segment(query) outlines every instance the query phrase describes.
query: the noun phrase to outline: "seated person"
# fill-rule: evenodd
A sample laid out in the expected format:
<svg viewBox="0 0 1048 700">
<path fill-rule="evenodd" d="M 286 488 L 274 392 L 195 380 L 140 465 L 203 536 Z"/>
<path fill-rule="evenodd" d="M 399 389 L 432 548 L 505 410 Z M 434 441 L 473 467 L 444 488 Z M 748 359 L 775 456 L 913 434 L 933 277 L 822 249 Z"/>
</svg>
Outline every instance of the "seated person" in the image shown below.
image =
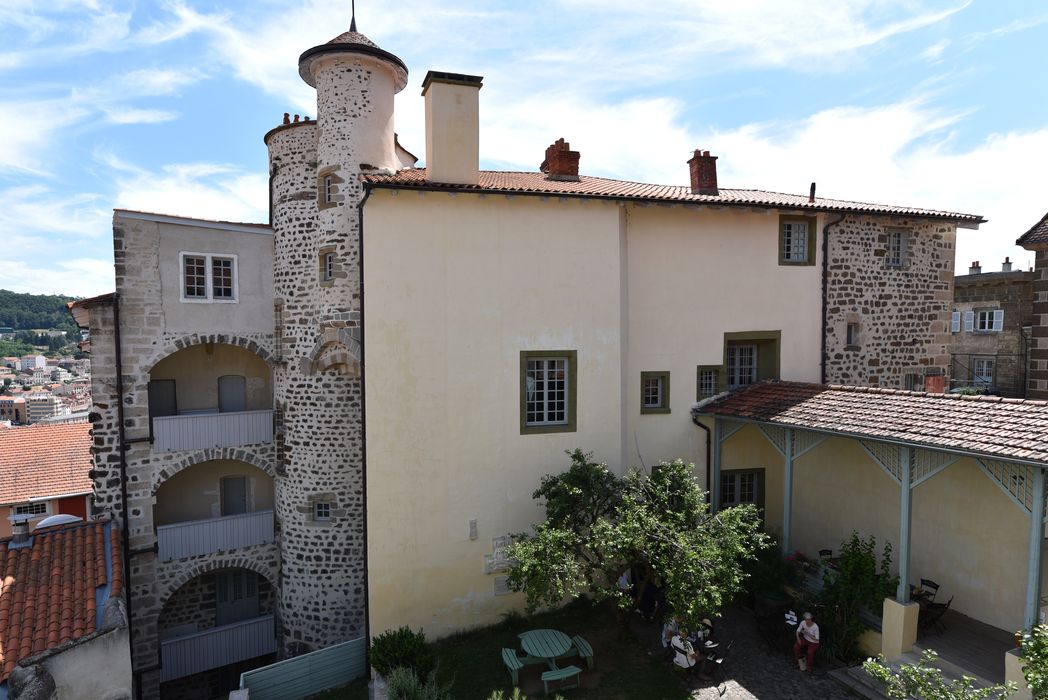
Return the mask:
<svg viewBox="0 0 1048 700">
<path fill-rule="evenodd" d="M 814 658 L 820 644 L 819 626 L 814 622 L 812 613 L 804 612 L 803 619 L 796 629 L 796 642 L 794 646 L 794 655 L 800 669 L 812 673 L 814 665 Z M 806 667 L 801 657 L 802 651 L 806 651 Z"/>
<path fill-rule="evenodd" d="M 679 623 L 675 615 L 663 624 L 661 636 L 661 642 L 663 649 L 668 649 L 670 646 L 673 638 L 677 636 L 679 632 Z"/>
<path fill-rule="evenodd" d="M 678 633 L 671 641 L 671 647 L 675 654 L 673 661 L 675 665 L 685 670 L 690 671 L 697 666 L 699 667 L 699 677 L 706 681 L 711 678 L 703 673 L 703 668 L 705 659 L 705 655 L 695 651 L 691 643 L 688 639 L 688 630 L 682 627 Z"/>
<path fill-rule="evenodd" d="M 713 642 L 714 630 L 712 621 L 708 618 L 703 618 L 697 629 L 693 634 L 694 639 L 692 640 L 694 644 Z"/>
</svg>

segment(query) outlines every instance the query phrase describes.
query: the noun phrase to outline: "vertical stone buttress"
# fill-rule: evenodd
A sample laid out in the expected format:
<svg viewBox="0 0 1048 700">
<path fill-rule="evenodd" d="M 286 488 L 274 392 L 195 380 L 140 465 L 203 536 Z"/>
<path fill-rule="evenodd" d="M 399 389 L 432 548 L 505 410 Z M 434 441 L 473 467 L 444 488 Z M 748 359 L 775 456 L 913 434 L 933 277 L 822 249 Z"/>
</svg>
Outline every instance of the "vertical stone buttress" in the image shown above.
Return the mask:
<svg viewBox="0 0 1048 700">
<path fill-rule="evenodd" d="M 283 126 L 266 136 L 270 151 L 275 242 L 274 269 L 278 335 L 283 361 L 275 375 L 278 434 L 277 510 L 282 527 L 279 605 L 284 656 L 292 656 L 358 637 L 365 632 L 366 581 L 360 314 L 360 261 L 358 213 L 361 170 L 394 170 L 396 161 L 393 133 L 393 97 L 407 76 L 363 35 L 347 34 L 302 55 L 301 73 L 317 89 L 318 111 L 317 121 Z M 330 519 L 318 520 L 313 514 L 317 502 L 330 503 Z M 334 254 L 331 279 L 323 279 L 323 254 Z"/>
</svg>

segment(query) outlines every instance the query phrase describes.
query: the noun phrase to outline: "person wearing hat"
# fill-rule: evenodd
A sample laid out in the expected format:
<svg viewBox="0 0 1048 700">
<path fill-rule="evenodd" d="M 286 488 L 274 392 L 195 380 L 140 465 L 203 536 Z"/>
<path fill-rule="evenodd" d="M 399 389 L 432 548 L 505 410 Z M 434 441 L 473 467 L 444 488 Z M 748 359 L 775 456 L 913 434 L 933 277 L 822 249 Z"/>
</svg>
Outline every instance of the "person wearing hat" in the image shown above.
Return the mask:
<svg viewBox="0 0 1048 700">
<path fill-rule="evenodd" d="M 801 671 L 813 672 L 815 656 L 820 644 L 819 626 L 814 622 L 812 613 L 804 612 L 803 619 L 796 629 L 796 641 L 794 647 L 794 656 Z M 806 662 L 801 658 L 802 651 L 806 651 Z"/>
</svg>

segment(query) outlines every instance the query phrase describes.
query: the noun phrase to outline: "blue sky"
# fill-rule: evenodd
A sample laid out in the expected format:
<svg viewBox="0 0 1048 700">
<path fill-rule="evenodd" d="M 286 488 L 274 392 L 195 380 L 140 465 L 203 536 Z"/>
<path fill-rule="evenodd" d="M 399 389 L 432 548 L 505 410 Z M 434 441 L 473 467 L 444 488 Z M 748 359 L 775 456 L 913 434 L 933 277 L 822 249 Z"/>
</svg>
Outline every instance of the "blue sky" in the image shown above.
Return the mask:
<svg viewBox="0 0 1048 700">
<path fill-rule="evenodd" d="M 584 174 L 685 185 L 689 152 L 699 147 L 717 153 L 721 186 L 805 193 L 813 180 L 822 196 L 972 212 L 990 219 L 980 230 L 959 232 L 958 270 L 977 258 L 994 270 L 1007 254 L 1026 265 L 1032 257 L 1012 243 L 1048 209 L 1043 163 L 1048 163 L 1048 107 L 1043 50 L 1048 40 L 1048 4 L 1015 0 L 664 0 L 658 3 L 617 0 L 507 1 L 359 0 L 358 29 L 407 62 L 410 84 L 397 98 L 396 125 L 403 145 L 424 155 L 422 79 L 428 69 L 481 74 L 481 167 L 535 170 L 547 145 L 562 136 L 581 152 Z M 0 289 L 90 295 L 112 290 L 111 209 L 122 207 L 201 217 L 264 222 L 266 215 L 266 151 L 261 138 L 287 111 L 315 116 L 315 94 L 297 75 L 297 55 L 349 28 L 349 0 L 215 2 L 204 0 L 0 0 L 0 252 Z"/>
</svg>

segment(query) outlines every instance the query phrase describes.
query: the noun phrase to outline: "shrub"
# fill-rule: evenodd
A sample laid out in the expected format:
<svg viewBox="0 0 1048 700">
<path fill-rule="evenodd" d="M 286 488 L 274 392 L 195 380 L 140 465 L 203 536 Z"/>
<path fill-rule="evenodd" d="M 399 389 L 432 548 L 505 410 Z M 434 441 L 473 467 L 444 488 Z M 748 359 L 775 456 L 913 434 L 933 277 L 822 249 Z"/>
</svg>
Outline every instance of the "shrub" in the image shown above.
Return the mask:
<svg viewBox="0 0 1048 700">
<path fill-rule="evenodd" d="M 507 696 L 504 691 L 500 690 L 493 691 L 487 700 L 527 700 L 527 696 L 518 688 L 514 688 L 511 695 Z M 553 700 L 564 700 L 561 695 L 556 695 Z"/>
<path fill-rule="evenodd" d="M 933 666 L 938 654 L 931 650 L 926 650 L 917 664 L 902 664 L 898 671 L 887 665 L 883 657 L 867 659 L 862 668 L 870 675 L 885 684 L 885 695 L 893 700 L 909 700 L 913 698 L 920 700 L 1001 700 L 1013 694 L 1018 689 L 1014 683 L 983 688 L 976 688 L 972 677 L 963 677 L 958 680 L 951 680 L 944 677 L 942 671 Z"/>
<path fill-rule="evenodd" d="M 423 630 L 416 633 L 405 627 L 386 632 L 373 639 L 370 652 L 370 664 L 384 676 L 389 676 L 396 668 L 405 667 L 412 669 L 419 678 L 428 678 L 434 667 L 432 651 L 426 642 Z"/>
<path fill-rule="evenodd" d="M 1048 625 L 1035 625 L 1031 630 L 1023 632 L 1021 642 L 1021 658 L 1023 662 L 1023 674 L 1034 698 L 1048 698 Z"/>
<path fill-rule="evenodd" d="M 399 667 L 392 670 L 387 679 L 387 697 L 391 700 L 454 700 L 449 687 L 445 687 L 438 684 L 435 673 L 431 672 L 426 676 L 426 680 L 422 681 L 414 670 L 408 667 Z"/>
<path fill-rule="evenodd" d="M 829 653 L 844 662 L 850 662 L 857 657 L 856 642 L 867 626 L 861 619 L 860 614 L 864 607 L 876 614 L 881 610 L 884 598 L 892 596 L 897 589 L 898 577 L 890 575 L 891 557 L 891 544 L 886 542 L 879 563 L 876 551 L 876 540 L 874 536 L 864 540 L 854 531 L 850 538 L 842 544 L 836 570 L 825 573 L 822 603 L 832 617 L 833 634 L 824 642 Z"/>
</svg>

